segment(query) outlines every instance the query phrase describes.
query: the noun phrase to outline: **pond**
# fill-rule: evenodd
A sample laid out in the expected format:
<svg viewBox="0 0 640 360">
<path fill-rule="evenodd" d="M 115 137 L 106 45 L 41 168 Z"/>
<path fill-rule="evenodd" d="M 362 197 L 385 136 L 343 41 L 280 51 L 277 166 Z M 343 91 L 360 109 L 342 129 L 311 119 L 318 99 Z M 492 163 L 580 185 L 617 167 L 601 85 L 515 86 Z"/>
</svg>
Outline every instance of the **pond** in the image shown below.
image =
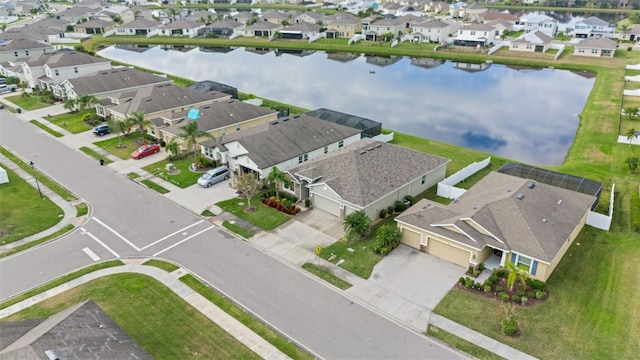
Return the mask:
<svg viewBox="0 0 640 360">
<path fill-rule="evenodd" d="M 348 53 L 300 52 L 293 54 L 267 49 L 223 48 L 176 48 L 148 47 L 118 48 L 113 46 L 99 51 L 100 56 L 198 81 L 212 80 L 236 87 L 241 91 L 310 109 L 323 107 L 380 121 L 384 128 L 474 149 L 536 165 L 557 165 L 562 163 L 575 136 L 581 113 L 595 80 L 594 73 L 512 67 L 493 64 L 467 64 L 424 58 L 382 57 Z"/>
</svg>

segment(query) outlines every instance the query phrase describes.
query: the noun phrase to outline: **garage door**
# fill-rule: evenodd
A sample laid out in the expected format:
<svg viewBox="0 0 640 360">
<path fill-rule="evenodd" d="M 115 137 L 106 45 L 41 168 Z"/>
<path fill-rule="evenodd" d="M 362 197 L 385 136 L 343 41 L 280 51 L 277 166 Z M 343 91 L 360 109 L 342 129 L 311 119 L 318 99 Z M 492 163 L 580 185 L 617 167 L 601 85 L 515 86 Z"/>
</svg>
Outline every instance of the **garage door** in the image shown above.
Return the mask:
<svg viewBox="0 0 640 360">
<path fill-rule="evenodd" d="M 427 253 L 437 256 L 441 258 L 465 267 L 469 266 L 470 257 L 470 253 L 466 251 L 456 248 L 445 243 L 429 238 L 427 246 Z"/>
<path fill-rule="evenodd" d="M 402 242 L 407 245 L 414 248 L 419 249 L 420 249 L 420 239 L 421 237 L 419 233 L 403 228 L 402 231 Z"/>
<path fill-rule="evenodd" d="M 338 203 L 318 195 L 314 193 L 313 200 L 313 204 L 312 204 L 314 208 L 319 209 L 340 218 L 340 207 Z"/>
</svg>

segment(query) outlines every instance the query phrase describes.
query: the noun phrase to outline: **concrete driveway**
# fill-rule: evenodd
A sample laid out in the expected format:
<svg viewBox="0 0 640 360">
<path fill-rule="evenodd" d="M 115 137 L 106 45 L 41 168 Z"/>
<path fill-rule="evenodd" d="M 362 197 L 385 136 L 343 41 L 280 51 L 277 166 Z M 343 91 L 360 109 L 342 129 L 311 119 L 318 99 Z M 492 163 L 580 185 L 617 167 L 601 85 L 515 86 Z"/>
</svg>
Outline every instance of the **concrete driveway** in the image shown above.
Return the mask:
<svg viewBox="0 0 640 360">
<path fill-rule="evenodd" d="M 371 276 L 368 280 L 357 284 L 347 290 L 347 292 L 383 312 L 418 331 L 424 332 L 429 321 L 430 315 L 433 309 L 450 290 L 465 272 L 466 268 L 418 251 L 404 245 L 400 245 L 375 266 Z"/>
</svg>

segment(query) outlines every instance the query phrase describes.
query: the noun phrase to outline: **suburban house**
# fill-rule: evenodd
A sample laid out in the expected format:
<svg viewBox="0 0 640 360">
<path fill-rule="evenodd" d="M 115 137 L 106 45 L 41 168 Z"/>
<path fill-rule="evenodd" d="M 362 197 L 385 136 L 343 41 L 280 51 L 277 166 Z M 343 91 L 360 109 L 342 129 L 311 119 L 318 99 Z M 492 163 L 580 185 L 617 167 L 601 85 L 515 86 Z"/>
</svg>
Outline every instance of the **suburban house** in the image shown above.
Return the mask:
<svg viewBox="0 0 640 360">
<path fill-rule="evenodd" d="M 102 103 L 97 105 L 97 113 L 102 114 L 106 117 L 110 116 L 115 120 L 123 121 L 135 112 L 144 112 L 145 116 L 148 120 L 173 113 L 188 110 L 191 108 L 210 104 L 217 101 L 222 101 L 229 100 L 232 96 L 217 92 L 204 93 L 170 83 L 168 84 L 149 86 L 133 91 L 120 94 L 116 96 L 111 96 Z"/>
<path fill-rule="evenodd" d="M 39 32 L 35 32 L 27 27 L 23 27 L 21 28 L 7 28 L 4 32 L 0 32 L 0 39 L 4 40 L 4 41 L 16 39 L 26 39 L 35 41 L 40 42 L 48 43 L 49 37 L 50 35 L 48 30 L 46 35 Z"/>
<path fill-rule="evenodd" d="M 109 20 L 93 19 L 86 22 L 76 25 L 75 28 L 76 32 L 89 34 L 93 35 L 94 34 L 102 34 L 115 28 L 118 25 L 114 22 Z"/>
<path fill-rule="evenodd" d="M 459 1 L 455 2 L 452 2 L 449 6 L 448 11 L 450 16 L 454 18 L 462 18 L 464 15 L 464 9 L 468 6 L 466 3 Z"/>
<path fill-rule="evenodd" d="M 61 49 L 54 53 L 42 55 L 32 60 L 22 61 L 23 75 L 21 78 L 27 85 L 28 88 L 39 88 L 45 90 L 51 90 L 53 85 L 60 83 L 64 80 L 82 76 L 111 68 L 110 60 L 97 57 L 84 53 L 66 49 Z"/>
<path fill-rule="evenodd" d="M 417 23 L 413 28 L 413 32 L 410 34 L 413 42 L 423 42 L 442 43 L 446 41 L 446 40 L 452 32 L 449 23 L 444 22 L 439 20 L 428 20 L 421 22 Z"/>
<path fill-rule="evenodd" d="M 150 360 L 154 358 L 146 351 L 97 305 L 91 299 L 63 310 L 47 318 L 36 318 L 0 323 L 0 358 L 7 359 L 130 359 Z"/>
<path fill-rule="evenodd" d="M 77 23 L 83 20 L 87 20 L 90 18 L 100 10 L 99 8 L 92 8 L 85 6 L 73 6 L 75 7 L 70 7 L 60 12 L 56 12 L 56 18 L 58 19 L 67 21 L 73 24 Z"/>
<path fill-rule="evenodd" d="M 416 196 L 444 179 L 448 160 L 440 157 L 371 139 L 363 139 L 338 150 L 301 164 L 286 171 L 293 181 L 295 195 L 301 200 L 310 198 L 314 208 L 319 209 L 342 219 L 353 212 L 363 210 L 369 218 L 374 219 L 378 217 L 381 210 L 395 205 L 396 201 L 402 201 L 406 195 Z"/>
<path fill-rule="evenodd" d="M 120 22 L 124 23 L 129 22 L 135 20 L 135 11 L 126 6 L 116 5 L 118 6 L 110 6 L 105 8 L 101 10 L 96 14 L 97 18 L 104 20 L 113 20 L 119 17 Z"/>
<path fill-rule="evenodd" d="M 273 24 L 282 25 L 283 22 L 288 22 L 292 19 L 295 14 L 293 13 L 273 10 L 269 10 L 263 12 L 260 17 L 260 21 L 268 22 Z"/>
<path fill-rule="evenodd" d="M 360 140 L 360 130 L 329 122 L 305 115 L 293 115 L 256 126 L 225 135 L 218 139 L 205 141 L 201 144 L 202 152 L 209 158 L 228 164 L 230 170 L 242 172 L 252 171 L 260 175 L 260 178 L 265 178 L 274 166 L 283 171 L 300 164 L 309 161 Z"/>
<path fill-rule="evenodd" d="M 361 132 L 361 138 L 370 137 L 375 137 L 381 134 L 382 130 L 382 123 L 366 118 L 358 116 L 340 112 L 333 110 L 324 108 L 320 108 L 309 112 L 306 115 L 316 118 L 357 129 Z"/>
<path fill-rule="evenodd" d="M 203 35 L 214 34 L 219 37 L 221 36 L 228 37 L 237 32 L 242 33 L 244 32 L 245 24 L 243 23 L 231 20 L 218 20 L 220 21 L 215 21 L 199 30 L 199 35 Z"/>
<path fill-rule="evenodd" d="M 362 32 L 362 24 L 360 19 L 351 17 L 342 17 L 326 23 L 327 30 L 326 31 L 326 38 L 351 38 L 357 33 Z"/>
<path fill-rule="evenodd" d="M 485 24 L 470 24 L 459 29 L 457 34 L 454 38 L 454 45 L 474 47 L 482 47 L 493 44 L 496 39 L 496 30 L 492 26 Z"/>
<path fill-rule="evenodd" d="M 69 98 L 74 99 L 81 95 L 90 95 L 94 96 L 98 99 L 105 99 L 109 97 L 116 97 L 125 92 L 129 93 L 148 86 L 167 84 L 174 82 L 167 78 L 131 68 L 123 67 L 105 70 L 79 77 L 65 80 L 60 83 L 53 86 L 53 92 L 58 96 L 65 99 Z M 104 113 L 99 113 L 99 115 L 104 115 Z M 103 110 L 101 107 L 97 110 Z"/>
<path fill-rule="evenodd" d="M 37 41 L 25 39 L 12 39 L 4 42 L 0 42 L 0 64 L 12 60 L 32 57 L 54 52 L 55 48 L 49 44 Z"/>
<path fill-rule="evenodd" d="M 194 121 L 193 117 L 197 118 L 198 129 L 204 131 L 212 137 L 216 138 L 265 123 L 277 119 L 277 111 L 271 109 L 248 104 L 238 100 L 226 100 L 213 103 L 162 115 L 151 119 L 151 124 L 149 128 L 149 133 L 156 138 L 168 143 L 175 139 L 184 151 L 188 146 L 181 137 L 181 128 L 189 121 Z"/>
<path fill-rule="evenodd" d="M 608 36 L 613 33 L 613 29 L 609 23 L 595 16 L 592 16 L 576 22 L 573 33 L 573 38 L 586 38 Z"/>
<path fill-rule="evenodd" d="M 477 21 L 482 20 L 484 16 L 488 11 L 488 9 L 476 3 L 470 5 L 469 5 L 462 9 L 462 16 L 465 20 L 470 21 Z"/>
<path fill-rule="evenodd" d="M 162 23 L 154 20 L 150 20 L 142 18 L 137 18 L 130 22 L 122 24 L 116 28 L 115 35 L 147 35 L 152 33 L 156 33 L 163 25 Z"/>
<path fill-rule="evenodd" d="M 160 30 L 159 35 L 164 36 L 185 36 L 194 37 L 199 35 L 199 31 L 205 27 L 204 23 L 197 22 L 189 20 L 181 20 L 169 23 L 161 27 Z"/>
<path fill-rule="evenodd" d="M 277 24 L 264 21 L 266 22 L 258 22 L 252 25 L 246 26 L 245 31 L 245 36 L 266 37 L 270 38 L 276 34 L 279 30 L 284 28 L 282 24 Z"/>
<path fill-rule="evenodd" d="M 575 45 L 574 50 L 574 55 L 582 56 L 597 57 L 608 57 L 613 58 L 615 51 L 617 47 L 617 43 L 609 38 L 603 37 L 594 37 L 586 39 Z"/>
<path fill-rule="evenodd" d="M 542 14 L 533 14 L 528 17 L 521 19 L 521 23 L 523 27 L 524 32 L 532 32 L 537 30 L 541 31 L 550 37 L 554 37 L 556 34 L 558 26 L 558 21 L 546 15 Z"/>
<path fill-rule="evenodd" d="M 516 16 L 512 14 L 508 13 L 500 12 L 487 12 L 482 15 L 482 19 L 484 23 L 496 20 L 505 21 L 511 23 L 513 26 L 521 20 Z"/>
<path fill-rule="evenodd" d="M 317 24 L 317 23 L 322 21 L 324 16 L 323 14 L 318 12 L 312 11 L 306 11 L 293 18 L 293 22 L 296 23 L 304 22 L 313 24 Z"/>
<path fill-rule="evenodd" d="M 372 41 L 376 41 L 380 40 L 382 35 L 387 34 L 393 34 L 393 38 L 401 37 L 406 29 L 406 25 L 405 21 L 399 18 L 394 19 L 383 19 L 370 24 L 369 29 L 366 34 L 366 39 Z"/>
<path fill-rule="evenodd" d="M 513 51 L 534 52 L 545 52 L 548 50 L 549 46 L 553 39 L 544 33 L 540 31 L 533 31 L 535 32 L 524 33 L 520 36 L 511 42 L 509 49 Z"/>
<path fill-rule="evenodd" d="M 636 24 L 632 24 L 634 25 L 629 26 L 627 30 L 625 31 L 620 31 L 619 36 L 620 40 L 631 41 L 636 41 L 636 42 L 640 40 L 640 25 Z"/>
<path fill-rule="evenodd" d="M 483 263 L 489 268 L 501 267 L 509 260 L 533 278 L 546 281 L 552 273 L 586 222 L 587 216 L 598 197 L 528 179 L 497 172 L 492 172 L 458 198 L 448 205 L 422 199 L 396 218 L 397 225 L 402 234 L 402 242 L 409 246 L 465 267 L 474 266 Z"/>
<path fill-rule="evenodd" d="M 513 24 L 507 21 L 501 20 L 492 20 L 484 23 L 494 28 L 495 31 L 496 29 L 496 39 L 501 38 L 503 34 L 513 30 L 514 27 Z"/>
<path fill-rule="evenodd" d="M 278 31 L 282 39 L 296 39 L 294 40 L 308 39 L 316 35 L 320 32 L 321 27 L 320 25 L 302 22 L 303 23 L 295 23 L 282 29 Z"/>
</svg>

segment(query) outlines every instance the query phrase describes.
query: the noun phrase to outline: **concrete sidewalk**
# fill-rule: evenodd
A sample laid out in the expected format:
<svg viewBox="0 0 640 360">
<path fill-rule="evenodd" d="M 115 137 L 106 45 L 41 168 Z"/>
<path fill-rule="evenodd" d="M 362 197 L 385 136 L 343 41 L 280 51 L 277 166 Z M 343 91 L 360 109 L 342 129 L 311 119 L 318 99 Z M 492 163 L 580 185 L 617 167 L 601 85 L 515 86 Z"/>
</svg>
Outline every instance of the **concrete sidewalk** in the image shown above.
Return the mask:
<svg viewBox="0 0 640 360">
<path fill-rule="evenodd" d="M 143 259 L 129 259 L 125 265 L 103 269 L 87 274 L 27 299 L 4 309 L 0 310 L 0 319 L 4 318 L 40 302 L 95 279 L 105 276 L 124 273 L 133 273 L 147 275 L 160 282 L 228 333 L 264 359 L 291 359 L 289 357 L 248 328 L 180 281 L 178 278 L 188 273 L 185 269 L 179 269 L 170 274 L 165 271 L 155 267 L 142 265 Z"/>
</svg>

